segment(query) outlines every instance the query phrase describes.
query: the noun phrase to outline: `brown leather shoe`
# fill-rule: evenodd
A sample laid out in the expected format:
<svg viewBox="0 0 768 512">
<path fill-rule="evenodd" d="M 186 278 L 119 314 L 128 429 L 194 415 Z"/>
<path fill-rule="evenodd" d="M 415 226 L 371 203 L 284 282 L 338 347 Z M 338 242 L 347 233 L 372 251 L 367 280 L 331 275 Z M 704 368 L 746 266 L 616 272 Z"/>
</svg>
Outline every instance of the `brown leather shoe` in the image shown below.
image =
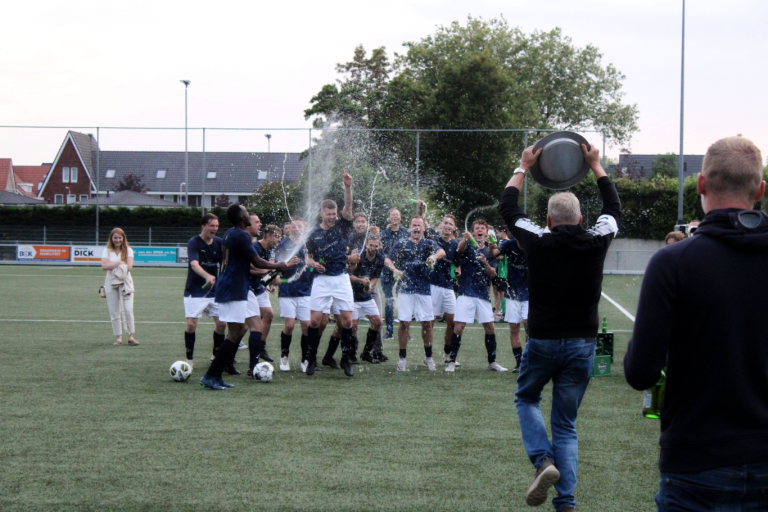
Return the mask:
<svg viewBox="0 0 768 512">
<path fill-rule="evenodd" d="M 526 503 L 530 506 L 539 506 L 546 502 L 548 489 L 559 480 L 560 474 L 550 459 L 545 459 L 534 475 L 534 480 L 526 494 Z"/>
</svg>

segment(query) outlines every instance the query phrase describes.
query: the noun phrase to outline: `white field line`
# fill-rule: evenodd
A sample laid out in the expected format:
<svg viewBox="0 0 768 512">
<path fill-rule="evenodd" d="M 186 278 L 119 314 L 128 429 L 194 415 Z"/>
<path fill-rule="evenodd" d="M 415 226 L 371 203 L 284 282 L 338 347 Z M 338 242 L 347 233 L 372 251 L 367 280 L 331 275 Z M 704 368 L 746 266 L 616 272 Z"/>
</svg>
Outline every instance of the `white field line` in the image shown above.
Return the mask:
<svg viewBox="0 0 768 512">
<path fill-rule="evenodd" d="M 601 292 L 601 295 L 612 304 L 627 317 L 634 323 L 636 320 L 635 316 L 631 314 L 624 308 L 618 303 L 611 298 L 603 292 Z"/>
<path fill-rule="evenodd" d="M 139 276 L 135 279 L 141 280 L 148 279 L 182 279 L 186 280 L 186 276 Z M 51 277 L 43 274 L 10 274 L 0 273 L 0 277 L 42 277 L 49 278 Z M 70 275 L 64 274 L 55 277 L 89 278 L 96 278 L 103 279 L 103 275 L 91 275 L 87 274 L 79 275 Z M 73 267 L 67 267 L 70 268 L 75 268 Z"/>
</svg>

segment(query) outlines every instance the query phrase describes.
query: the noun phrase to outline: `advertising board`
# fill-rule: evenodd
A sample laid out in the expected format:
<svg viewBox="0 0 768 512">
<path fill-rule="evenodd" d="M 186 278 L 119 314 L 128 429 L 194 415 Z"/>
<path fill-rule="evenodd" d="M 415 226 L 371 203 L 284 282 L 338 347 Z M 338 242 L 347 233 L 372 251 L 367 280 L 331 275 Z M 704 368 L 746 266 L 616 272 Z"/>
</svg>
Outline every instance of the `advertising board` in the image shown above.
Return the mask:
<svg viewBox="0 0 768 512">
<path fill-rule="evenodd" d="M 70 246 L 55 246 L 33 245 L 19 245 L 17 249 L 17 261 L 70 261 Z"/>
</svg>

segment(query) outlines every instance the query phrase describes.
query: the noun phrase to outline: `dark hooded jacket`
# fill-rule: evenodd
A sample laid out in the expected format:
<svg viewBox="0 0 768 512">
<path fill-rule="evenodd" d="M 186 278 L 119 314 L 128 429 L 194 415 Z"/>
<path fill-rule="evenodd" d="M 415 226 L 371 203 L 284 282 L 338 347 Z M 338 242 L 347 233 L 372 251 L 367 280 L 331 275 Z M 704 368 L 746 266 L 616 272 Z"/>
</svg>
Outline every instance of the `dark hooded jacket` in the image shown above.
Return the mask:
<svg viewBox="0 0 768 512">
<path fill-rule="evenodd" d="M 666 389 L 662 404 L 660 471 L 674 473 L 691 473 L 735 465 L 768 462 L 768 303 L 768 215 L 750 210 L 724 209 L 708 212 L 694 237 L 663 248 L 654 255 L 647 268 L 642 286 L 634 329 L 624 361 L 626 379 L 631 386 L 639 390 L 651 388 L 659 379 L 661 370 L 666 367 Z"/>
<path fill-rule="evenodd" d="M 528 333 L 531 338 L 545 339 L 596 338 L 598 327 L 598 305 L 601 295 L 604 261 L 610 244 L 618 230 L 621 214 L 621 206 L 616 188 L 607 176 L 600 178 L 597 182 L 603 201 L 603 208 L 595 226 L 586 231 L 581 225 L 559 225 L 550 230 L 539 227 L 530 220 L 518 205 L 519 190 L 514 187 L 506 187 L 499 208 L 508 227 L 525 252 L 529 267 L 529 304 Z"/>
</svg>

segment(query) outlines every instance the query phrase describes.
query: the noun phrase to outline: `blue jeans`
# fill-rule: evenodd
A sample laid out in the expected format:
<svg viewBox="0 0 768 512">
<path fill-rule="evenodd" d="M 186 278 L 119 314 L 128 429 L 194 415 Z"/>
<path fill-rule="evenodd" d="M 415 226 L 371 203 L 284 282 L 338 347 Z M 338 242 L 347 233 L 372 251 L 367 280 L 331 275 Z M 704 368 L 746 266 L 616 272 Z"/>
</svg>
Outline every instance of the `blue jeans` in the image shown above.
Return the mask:
<svg viewBox="0 0 768 512">
<path fill-rule="evenodd" d="M 726 467 L 691 474 L 661 473 L 659 491 L 655 498 L 658 511 L 691 511 L 704 512 L 711 511 L 734 512 L 755 512 L 768 510 L 768 462 L 754 464 Z"/>
<path fill-rule="evenodd" d="M 578 441 L 575 426 L 578 410 L 590 380 L 595 353 L 595 338 L 549 340 L 529 338 L 522 358 L 515 403 L 518 413 L 524 447 L 532 463 L 537 469 L 546 458 L 550 458 L 560 473 L 560 479 L 555 485 L 558 494 L 552 502 L 557 511 L 569 505 L 575 507 L 575 498 L 573 494 L 576 484 L 578 465 Z M 542 389 L 551 380 L 553 384 L 552 393 L 551 425 L 552 441 L 549 440 L 540 406 Z"/>
<path fill-rule="evenodd" d="M 385 337 L 389 338 L 393 336 L 394 312 L 394 301 L 393 290 L 395 281 L 393 276 L 389 276 L 389 277 L 382 273 L 381 282 L 385 297 L 385 318 L 384 318 L 386 329 Z"/>
</svg>

